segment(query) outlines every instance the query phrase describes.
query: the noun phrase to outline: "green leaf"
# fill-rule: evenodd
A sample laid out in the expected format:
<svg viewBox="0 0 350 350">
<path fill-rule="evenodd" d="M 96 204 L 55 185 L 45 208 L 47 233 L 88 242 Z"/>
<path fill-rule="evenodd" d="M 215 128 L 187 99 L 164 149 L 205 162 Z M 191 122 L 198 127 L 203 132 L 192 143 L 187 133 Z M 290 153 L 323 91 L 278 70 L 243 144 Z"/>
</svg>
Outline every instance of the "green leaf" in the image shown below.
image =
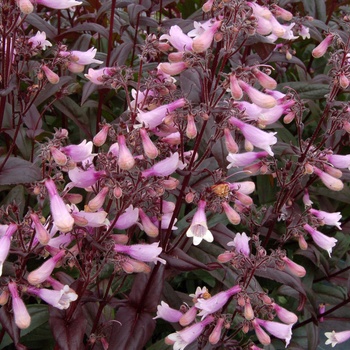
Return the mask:
<svg viewBox="0 0 350 350">
<path fill-rule="evenodd" d="M 329 84 L 314 83 L 311 81 L 307 81 L 309 82 L 291 82 L 283 83 L 278 85 L 278 89 L 281 91 L 284 91 L 284 88 L 289 87 L 295 90 L 299 95 L 301 99 L 312 99 L 310 100 L 324 98 L 327 93 L 328 95 L 329 91 Z"/>
</svg>

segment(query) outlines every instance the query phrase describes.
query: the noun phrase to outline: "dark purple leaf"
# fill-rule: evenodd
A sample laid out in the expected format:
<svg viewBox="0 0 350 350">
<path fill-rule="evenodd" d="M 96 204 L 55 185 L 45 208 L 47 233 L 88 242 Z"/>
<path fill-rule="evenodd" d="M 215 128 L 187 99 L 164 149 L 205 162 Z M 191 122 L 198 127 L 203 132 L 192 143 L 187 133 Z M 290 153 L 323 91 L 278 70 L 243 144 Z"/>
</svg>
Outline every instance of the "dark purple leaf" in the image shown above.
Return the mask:
<svg viewBox="0 0 350 350">
<path fill-rule="evenodd" d="M 116 63 L 119 65 L 124 65 L 126 60 L 131 52 L 133 47 L 133 44 L 129 42 L 125 42 L 117 46 L 117 47 L 112 50 L 110 58 L 110 62 L 114 64 Z"/>
<path fill-rule="evenodd" d="M 2 326 L 13 340 L 15 344 L 18 344 L 19 340 L 20 332 L 19 328 L 16 325 L 14 321 L 13 314 L 8 311 L 8 309 L 9 303 L 8 305 L 2 306 L 0 310 L 0 322 Z"/>
<path fill-rule="evenodd" d="M 201 98 L 201 80 L 199 74 L 195 69 L 191 68 L 186 70 L 180 74 L 180 83 L 182 92 L 187 99 L 193 103 L 200 102 Z"/>
<path fill-rule="evenodd" d="M 47 22 L 37 14 L 35 13 L 30 13 L 26 18 L 26 22 L 27 22 L 35 27 L 40 31 L 41 31 L 45 32 L 48 39 L 52 40 L 56 37 L 57 33 L 57 29 L 53 26 Z"/>
<path fill-rule="evenodd" d="M 129 15 L 130 24 L 134 27 L 137 23 L 137 19 L 141 12 L 146 10 L 147 9 L 143 6 L 138 4 L 131 4 L 127 6 L 127 11 Z"/>
<path fill-rule="evenodd" d="M 100 34 L 107 39 L 109 38 L 109 33 L 107 29 L 101 25 L 96 23 L 85 23 L 76 25 L 72 28 L 68 29 L 61 35 L 57 38 L 59 40 L 66 36 L 67 33 L 80 32 L 80 31 L 84 32 L 86 31 L 91 32 L 95 32 Z"/>
</svg>

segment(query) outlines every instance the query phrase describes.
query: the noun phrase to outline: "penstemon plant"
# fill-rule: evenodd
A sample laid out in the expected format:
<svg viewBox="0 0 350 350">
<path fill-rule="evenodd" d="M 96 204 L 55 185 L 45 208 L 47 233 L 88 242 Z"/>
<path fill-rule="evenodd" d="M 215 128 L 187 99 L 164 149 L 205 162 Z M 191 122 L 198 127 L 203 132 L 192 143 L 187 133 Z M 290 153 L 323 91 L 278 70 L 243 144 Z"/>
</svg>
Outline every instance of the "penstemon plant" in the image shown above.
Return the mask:
<svg viewBox="0 0 350 350">
<path fill-rule="evenodd" d="M 99 0 L 4 0 L 1 4 L 0 45 L 0 115 L 1 135 L 0 180 L 1 191 L 0 223 L 0 349 L 188 349 L 315 349 L 350 342 L 349 295 L 349 168 L 350 109 L 349 105 L 350 63 L 350 8 L 331 1 L 277 1 L 215 0 L 202 1 Z"/>
</svg>

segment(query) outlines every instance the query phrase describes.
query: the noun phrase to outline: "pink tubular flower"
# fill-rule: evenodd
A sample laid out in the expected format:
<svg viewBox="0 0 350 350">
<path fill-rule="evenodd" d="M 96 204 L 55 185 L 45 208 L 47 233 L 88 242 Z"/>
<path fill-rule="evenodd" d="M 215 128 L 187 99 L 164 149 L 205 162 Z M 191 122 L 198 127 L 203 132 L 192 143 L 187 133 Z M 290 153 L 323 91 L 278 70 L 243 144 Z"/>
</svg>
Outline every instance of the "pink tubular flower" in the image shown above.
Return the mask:
<svg viewBox="0 0 350 350">
<path fill-rule="evenodd" d="M 43 32 L 38 31 L 34 36 L 28 39 L 28 43 L 31 43 L 32 47 L 35 48 L 39 48 L 43 50 L 46 50 L 47 47 L 51 47 L 53 45 L 47 40 L 46 39 L 46 34 L 43 30 Z"/>
<path fill-rule="evenodd" d="M 333 348 L 336 344 L 342 343 L 350 339 L 350 331 L 346 331 L 338 332 L 333 331 L 331 332 L 326 332 L 325 335 L 328 338 L 325 343 L 327 345 L 331 344 Z"/>
<path fill-rule="evenodd" d="M 33 271 L 29 273 L 27 278 L 28 282 L 32 285 L 37 285 L 46 281 L 48 277 L 49 277 L 59 261 L 65 256 L 65 251 L 61 250 L 53 257 L 44 262 L 40 267 Z"/>
<path fill-rule="evenodd" d="M 171 323 L 177 322 L 179 321 L 183 314 L 178 310 L 171 308 L 168 304 L 163 301 L 161 301 L 161 304 L 157 306 L 157 316 L 152 319 L 154 319 L 161 318 L 169 322 L 173 322 Z"/>
<path fill-rule="evenodd" d="M 236 285 L 225 291 L 219 293 L 207 299 L 202 298 L 198 298 L 198 299 L 195 305 L 197 309 L 200 309 L 201 311 L 198 315 L 198 316 L 202 316 L 202 319 L 206 318 L 206 316 L 216 312 L 224 306 L 232 296 L 240 292 L 242 288 L 238 285 Z"/>
<path fill-rule="evenodd" d="M 350 155 L 337 155 L 333 154 L 327 156 L 327 160 L 334 166 L 337 168 L 343 169 L 348 168 L 350 171 Z"/>
<path fill-rule="evenodd" d="M 285 263 L 285 267 L 294 275 L 298 277 L 303 277 L 306 275 L 306 271 L 304 267 L 294 262 L 287 257 L 283 257 L 282 259 L 284 262 Z"/>
<path fill-rule="evenodd" d="M 36 3 L 53 9 L 68 9 L 82 4 L 82 2 L 73 0 L 59 0 L 61 1 L 53 0 L 36 0 Z"/>
<path fill-rule="evenodd" d="M 74 220 L 70 214 L 63 200 L 59 195 L 56 188 L 54 181 L 50 178 L 45 180 L 45 185 L 47 189 L 50 201 L 50 208 L 54 223 L 58 229 L 62 232 L 67 232 L 72 230 L 74 224 Z"/>
<path fill-rule="evenodd" d="M 80 65 L 88 65 L 94 63 L 98 64 L 102 64 L 104 62 L 94 58 L 96 54 L 97 50 L 96 48 L 92 47 L 89 50 L 85 51 L 77 51 L 75 50 L 71 51 L 71 57 L 74 62 Z"/>
<path fill-rule="evenodd" d="M 15 323 L 19 329 L 25 329 L 29 327 L 31 322 L 31 318 L 25 305 L 23 301 L 19 296 L 16 283 L 11 281 L 8 285 L 8 287 L 12 297 L 12 307 L 14 315 Z"/>
<path fill-rule="evenodd" d="M 166 337 L 166 342 L 170 340 L 173 345 L 174 343 L 174 349 L 177 350 L 182 350 L 188 345 L 197 339 L 203 332 L 206 326 L 213 322 L 214 321 L 214 317 L 210 316 L 204 320 L 182 330 L 171 334 Z"/>
<path fill-rule="evenodd" d="M 243 96 L 243 92 L 242 89 L 239 84 L 236 75 L 233 73 L 232 72 L 229 76 L 230 88 L 231 94 L 234 100 L 241 100 Z"/>
<path fill-rule="evenodd" d="M 186 135 L 189 139 L 193 139 L 196 138 L 197 134 L 197 129 L 194 116 L 190 113 L 187 117 Z"/>
<path fill-rule="evenodd" d="M 45 65 L 44 64 L 41 68 L 45 74 L 47 78 L 48 81 L 52 84 L 56 84 L 58 83 L 60 79 L 59 76 L 50 69 Z"/>
<path fill-rule="evenodd" d="M 162 123 L 168 113 L 173 111 L 185 105 L 186 101 L 183 97 L 170 103 L 156 108 L 150 111 L 146 112 L 139 110 L 138 114 L 136 118 L 139 122 L 143 124 L 147 127 L 151 129 L 155 128 Z"/>
<path fill-rule="evenodd" d="M 289 344 L 291 339 L 292 333 L 292 326 L 291 324 L 287 325 L 282 323 L 264 320 L 257 318 L 255 318 L 256 322 L 261 326 L 265 328 L 265 330 L 274 336 L 280 339 L 284 339 L 286 343 L 286 348 Z"/>
<path fill-rule="evenodd" d="M 149 237 L 157 237 L 159 234 L 159 230 L 158 228 L 145 213 L 140 207 L 139 209 L 139 214 L 143 230 Z"/>
<path fill-rule="evenodd" d="M 201 34 L 200 35 L 193 39 L 192 48 L 193 51 L 199 53 L 206 51 L 210 46 L 213 40 L 215 34 L 220 27 L 221 25 L 221 21 L 215 21 L 212 25 Z"/>
<path fill-rule="evenodd" d="M 224 325 L 225 319 L 223 318 L 219 318 L 214 328 L 209 337 L 209 342 L 212 344 L 217 344 L 219 341 L 221 336 L 221 332 Z"/>
<path fill-rule="evenodd" d="M 192 323 L 195 319 L 197 315 L 197 311 L 198 311 L 196 307 L 194 306 L 192 306 L 183 314 L 178 322 L 179 322 L 181 326 L 186 326 Z"/>
<path fill-rule="evenodd" d="M 239 253 L 241 253 L 249 258 L 250 252 L 249 242 L 251 238 L 248 237 L 245 232 L 242 233 L 236 233 L 236 235 L 233 241 L 227 243 L 228 246 L 232 246 L 235 247 L 236 251 Z"/>
<path fill-rule="evenodd" d="M 131 246 L 116 244 L 114 247 L 114 251 L 118 253 L 124 253 L 137 260 L 145 262 L 152 262 L 157 263 L 158 261 L 165 265 L 166 261 L 162 259 L 157 256 L 162 253 L 162 249 L 159 245 L 159 241 L 151 244 L 141 244 L 129 245 Z"/>
<path fill-rule="evenodd" d="M 332 226 L 336 226 L 339 230 L 342 230 L 340 226 L 340 222 L 339 221 L 342 217 L 342 215 L 338 212 L 330 213 L 323 211 L 310 208 L 310 213 L 322 221 L 322 223 L 328 225 Z"/>
<path fill-rule="evenodd" d="M 336 245 L 337 239 L 333 238 L 334 237 L 329 237 L 318 231 L 306 223 L 305 225 L 303 225 L 304 230 L 308 232 L 311 236 L 313 240 L 320 248 L 324 249 L 328 252 L 329 256 L 330 258 L 331 256 L 332 250 L 335 245 Z"/>
<path fill-rule="evenodd" d="M 139 210 L 138 208 L 134 208 L 131 204 L 125 211 L 124 213 L 120 215 L 115 224 L 114 227 L 115 228 L 122 230 L 126 229 L 134 225 L 137 221 L 139 217 Z"/>
<path fill-rule="evenodd" d="M 195 245 L 199 245 L 203 239 L 207 241 L 208 242 L 213 242 L 214 238 L 212 234 L 208 229 L 206 216 L 205 211 L 206 203 L 203 199 L 198 202 L 198 208 L 196 212 L 193 217 L 192 222 L 189 228 L 186 233 L 187 238 L 188 237 L 193 237 L 193 244 Z"/>
<path fill-rule="evenodd" d="M 163 72 L 163 73 L 171 75 L 171 76 L 180 74 L 183 71 L 188 68 L 188 64 L 182 61 L 178 62 L 170 63 L 166 62 L 160 63 L 157 68 Z"/>
<path fill-rule="evenodd" d="M 75 221 L 75 224 L 79 226 L 86 227 L 84 226 L 93 227 L 98 227 L 109 226 L 109 221 L 107 218 L 108 213 L 104 211 L 90 212 L 82 211 L 78 211 L 77 207 L 71 214 Z M 52 239 L 51 239 L 50 244 L 51 246 L 51 243 Z"/>
<path fill-rule="evenodd" d="M 114 68 L 112 67 L 102 67 L 104 68 L 96 69 L 89 68 L 88 73 L 83 75 L 86 77 L 86 78 L 96 85 L 103 85 L 106 78 L 110 78 L 114 73 Z"/>
<path fill-rule="evenodd" d="M 133 168 L 135 164 L 135 160 L 131 152 L 127 146 L 126 144 L 126 140 L 124 135 L 118 135 L 118 143 L 119 147 L 118 154 L 118 160 L 117 162 L 119 167 L 123 170 L 129 170 Z"/>
<path fill-rule="evenodd" d="M 283 322 L 287 324 L 293 324 L 297 322 L 298 320 L 298 316 L 293 313 L 275 303 L 272 303 L 272 306 L 276 313 L 279 319 Z"/>
<path fill-rule="evenodd" d="M 39 297 L 47 303 L 61 310 L 69 309 L 70 302 L 75 301 L 79 296 L 75 293 L 71 292 L 69 286 L 67 285 L 60 290 L 39 289 L 34 287 L 27 287 L 27 292 L 34 295 Z"/>
<path fill-rule="evenodd" d="M 269 155 L 273 156 L 275 154 L 272 152 L 271 145 L 277 144 L 277 139 L 274 135 L 277 133 L 268 133 L 261 130 L 249 124 L 247 124 L 232 116 L 229 120 L 231 124 L 239 128 L 246 140 L 250 142 L 254 146 L 262 149 L 266 151 Z"/>
<path fill-rule="evenodd" d="M 170 34 L 163 34 L 160 38 L 160 40 L 164 40 L 164 39 L 169 41 L 171 45 L 179 51 L 192 51 L 192 44 L 193 40 L 190 37 L 183 33 L 182 29 L 179 26 L 175 25 L 170 28 L 169 33 Z"/>
<path fill-rule="evenodd" d="M 37 214 L 33 213 L 29 215 L 30 216 L 34 225 L 36 237 L 39 242 L 43 245 L 47 245 L 50 240 L 50 236 L 48 232 L 44 227 L 40 221 L 40 220 Z"/>
<path fill-rule="evenodd" d="M 17 4 L 21 12 L 27 15 L 33 12 L 34 8 L 34 7 L 31 1 L 29 0 L 17 0 Z"/>
<path fill-rule="evenodd" d="M 108 135 L 109 129 L 112 127 L 108 124 L 104 125 L 103 125 L 102 129 L 93 137 L 93 143 L 95 146 L 100 147 L 106 142 Z"/>
<path fill-rule="evenodd" d="M 253 103 L 254 103 L 258 106 L 264 108 L 270 108 L 274 107 L 277 103 L 276 99 L 272 96 L 261 92 L 250 85 L 241 80 L 238 81 L 238 82 L 243 91 L 246 92 L 249 97 Z"/>
<path fill-rule="evenodd" d="M 147 157 L 151 159 L 155 159 L 158 156 L 159 152 L 157 148 L 154 144 L 150 138 L 146 129 L 142 128 L 139 130 L 143 147 L 145 153 Z"/>
<path fill-rule="evenodd" d="M 321 41 L 319 45 L 313 49 L 312 54 L 313 57 L 318 58 L 322 57 L 327 51 L 333 40 L 333 34 L 329 34 L 323 41 Z"/>
<path fill-rule="evenodd" d="M 107 174 L 104 170 L 98 171 L 95 170 L 93 166 L 91 166 L 86 170 L 81 169 L 77 167 L 73 169 L 68 171 L 68 175 L 74 186 L 74 187 L 81 188 L 86 188 L 92 186 L 100 179 Z"/>
<path fill-rule="evenodd" d="M 92 154 L 93 143 L 91 141 L 87 142 L 88 141 L 84 140 L 78 145 L 71 145 L 63 147 L 60 150 L 65 154 L 71 158 L 74 162 L 81 162 L 89 158 L 90 157 L 94 156 L 94 154 Z"/>
<path fill-rule="evenodd" d="M 256 68 L 255 67 L 252 71 L 252 72 L 258 80 L 261 86 L 267 89 L 274 89 L 277 87 L 277 83 L 275 80 L 265 73 Z"/>
<path fill-rule="evenodd" d="M 88 208 L 93 212 L 94 212 L 100 209 L 102 206 L 109 191 L 109 188 L 106 186 L 101 189 L 101 190 L 95 197 L 88 202 Z"/>
<path fill-rule="evenodd" d="M 0 276 L 2 276 L 3 266 L 6 259 L 9 253 L 11 241 L 13 235 L 17 230 L 17 225 L 13 223 L 11 223 L 7 228 L 5 233 L 0 239 Z"/>
<path fill-rule="evenodd" d="M 225 144 L 227 151 L 234 154 L 238 152 L 239 148 L 231 133 L 231 131 L 227 128 L 224 129 L 224 134 Z"/>
<path fill-rule="evenodd" d="M 252 321 L 252 325 L 255 331 L 256 335 L 258 339 L 262 345 L 269 345 L 271 342 L 271 340 L 269 336 L 261 327 L 257 321 L 257 319 L 253 319 Z"/>
<path fill-rule="evenodd" d="M 248 152 L 237 154 L 233 153 L 229 153 L 229 154 L 226 159 L 231 163 L 227 166 L 228 169 L 232 167 L 239 167 L 251 165 L 253 162 L 261 158 L 267 157 L 269 152 L 263 151 L 259 152 Z"/>
<path fill-rule="evenodd" d="M 239 214 L 225 201 L 221 203 L 221 205 L 227 217 L 231 224 L 236 225 L 237 225 L 241 222 L 241 218 Z"/>
<path fill-rule="evenodd" d="M 172 174 L 178 167 L 179 161 L 179 154 L 176 152 L 169 157 L 155 164 L 150 168 L 143 171 L 142 172 L 142 177 L 146 178 L 152 176 L 168 176 Z"/>
</svg>

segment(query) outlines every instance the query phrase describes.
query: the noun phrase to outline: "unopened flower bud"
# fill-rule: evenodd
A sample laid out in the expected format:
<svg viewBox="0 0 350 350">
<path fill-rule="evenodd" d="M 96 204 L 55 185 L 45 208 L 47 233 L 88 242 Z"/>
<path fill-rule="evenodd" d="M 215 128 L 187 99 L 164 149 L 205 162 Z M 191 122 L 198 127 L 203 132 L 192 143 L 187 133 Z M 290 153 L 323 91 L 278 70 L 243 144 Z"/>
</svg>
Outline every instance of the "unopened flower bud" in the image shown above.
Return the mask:
<svg viewBox="0 0 350 350">
<path fill-rule="evenodd" d="M 95 212 L 101 208 L 109 191 L 109 188 L 107 187 L 103 187 L 101 191 L 92 199 L 88 202 L 88 207 L 91 212 Z"/>
<path fill-rule="evenodd" d="M 217 261 L 221 263 L 226 263 L 232 260 L 235 255 L 233 252 L 226 252 L 221 254 L 217 257 Z"/>
<path fill-rule="evenodd" d="M 295 119 L 295 114 L 296 116 L 295 112 L 291 111 L 285 115 L 283 119 L 283 121 L 285 124 L 289 124 L 290 123 Z"/>
<path fill-rule="evenodd" d="M 241 80 L 238 81 L 238 82 L 243 91 L 246 92 L 249 97 L 253 103 L 254 103 L 260 107 L 265 108 L 271 108 L 275 106 L 276 106 L 277 102 L 276 100 L 273 96 L 265 94 L 266 93 L 261 92 L 248 84 Z"/>
<path fill-rule="evenodd" d="M 26 15 L 27 15 L 33 12 L 34 8 L 34 7 L 31 1 L 29 0 L 18 0 L 18 2 L 17 3 L 20 10 L 20 11 Z"/>
<path fill-rule="evenodd" d="M 277 82 L 272 78 L 268 75 L 256 68 L 255 67 L 252 71 L 255 76 L 258 80 L 261 86 L 267 89 L 269 89 L 274 90 L 277 86 Z"/>
<path fill-rule="evenodd" d="M 301 250 L 307 250 L 308 246 L 308 245 L 303 235 L 300 235 L 298 238 L 298 243 Z"/>
<path fill-rule="evenodd" d="M 67 193 L 66 195 L 65 193 L 64 199 L 65 199 L 69 202 L 73 204 L 78 204 L 82 202 L 83 198 L 84 197 L 80 194 L 74 193 Z"/>
<path fill-rule="evenodd" d="M 162 186 L 167 190 L 172 190 L 176 189 L 179 184 L 179 180 L 175 178 L 171 177 L 170 177 L 167 179 L 162 180 Z"/>
<path fill-rule="evenodd" d="M 230 86 L 231 94 L 234 100 L 238 100 L 242 99 L 243 95 L 243 93 L 242 89 L 239 84 L 235 74 L 233 73 L 232 72 L 229 76 Z"/>
<path fill-rule="evenodd" d="M 143 147 L 145 153 L 147 157 L 151 159 L 155 159 L 158 156 L 159 152 L 157 148 L 154 144 L 150 138 L 146 129 L 142 128 L 139 130 Z"/>
<path fill-rule="evenodd" d="M 116 186 L 115 188 L 114 186 L 113 193 L 114 197 L 118 199 L 122 197 L 123 193 L 122 189 L 118 186 Z"/>
<path fill-rule="evenodd" d="M 333 40 L 333 36 L 334 35 L 330 34 L 322 41 L 321 42 L 318 46 L 313 49 L 312 54 L 313 57 L 318 58 L 322 57 L 327 51 Z"/>
<path fill-rule="evenodd" d="M 222 207 L 223 208 L 226 215 L 231 224 L 236 225 L 237 225 L 241 222 L 241 218 L 239 214 L 225 201 L 221 203 Z"/>
<path fill-rule="evenodd" d="M 197 315 L 197 311 L 198 311 L 196 307 L 194 306 L 193 306 L 187 310 L 181 317 L 179 321 L 180 325 L 184 327 L 192 323 L 195 319 Z"/>
<path fill-rule="evenodd" d="M 157 237 L 159 234 L 159 230 L 158 228 L 150 219 L 140 207 L 139 209 L 139 215 L 144 232 L 150 237 Z"/>
<path fill-rule="evenodd" d="M 193 201 L 195 196 L 193 192 L 188 192 L 185 197 L 186 204 L 187 203 L 192 203 Z"/>
<path fill-rule="evenodd" d="M 7 304 L 9 297 L 9 292 L 7 290 L 3 290 L 0 296 L 0 305 L 2 306 L 6 304 Z"/>
<path fill-rule="evenodd" d="M 215 0 L 208 0 L 203 4 L 202 9 L 202 11 L 206 13 L 210 11 L 211 11 L 214 1 Z"/>
<path fill-rule="evenodd" d="M 339 85 L 344 89 L 346 89 L 349 85 L 349 80 L 344 73 L 341 73 L 339 77 Z"/>
<path fill-rule="evenodd" d="M 338 179 L 342 177 L 343 174 L 341 170 L 334 167 L 330 166 L 326 164 L 324 164 L 324 169 L 326 173 Z"/>
<path fill-rule="evenodd" d="M 135 160 L 132 154 L 126 145 L 126 141 L 124 135 L 118 135 L 118 141 L 119 149 L 118 160 L 117 162 L 119 167 L 123 170 L 129 170 L 133 168 L 135 164 Z"/>
<path fill-rule="evenodd" d="M 57 165 L 63 166 L 67 164 L 68 159 L 66 155 L 55 147 L 50 147 L 50 151 L 53 158 Z"/>
<path fill-rule="evenodd" d="M 37 214 L 33 213 L 29 215 L 30 216 L 33 222 L 35 230 L 36 237 L 41 244 L 43 245 L 47 245 L 50 240 L 50 236 L 48 232 L 44 227 L 40 221 L 40 220 Z"/>
<path fill-rule="evenodd" d="M 255 317 L 253 308 L 252 307 L 249 299 L 246 299 L 244 307 L 244 315 L 245 319 L 249 321 L 253 319 Z"/>
<path fill-rule="evenodd" d="M 186 132 L 186 136 L 190 139 L 194 139 L 197 135 L 197 130 L 194 118 L 195 117 L 191 114 L 190 113 L 187 117 L 187 123 Z"/>
<path fill-rule="evenodd" d="M 111 126 L 108 124 L 104 125 L 103 125 L 102 129 L 94 136 L 93 140 L 93 144 L 98 147 L 100 147 L 106 142 L 109 130 Z"/>
<path fill-rule="evenodd" d="M 59 76 L 50 69 L 45 65 L 44 64 L 41 68 L 45 74 L 47 78 L 48 81 L 52 84 L 56 84 L 58 83 L 60 79 Z"/>
<path fill-rule="evenodd" d="M 213 344 L 217 344 L 219 342 L 221 335 L 221 331 L 223 327 L 225 320 L 224 318 L 219 318 L 214 328 L 209 337 L 209 343 Z"/>
<path fill-rule="evenodd" d="M 239 149 L 239 148 L 232 135 L 230 130 L 227 128 L 225 128 L 224 131 L 225 144 L 226 148 L 229 153 L 237 153 Z"/>
</svg>

